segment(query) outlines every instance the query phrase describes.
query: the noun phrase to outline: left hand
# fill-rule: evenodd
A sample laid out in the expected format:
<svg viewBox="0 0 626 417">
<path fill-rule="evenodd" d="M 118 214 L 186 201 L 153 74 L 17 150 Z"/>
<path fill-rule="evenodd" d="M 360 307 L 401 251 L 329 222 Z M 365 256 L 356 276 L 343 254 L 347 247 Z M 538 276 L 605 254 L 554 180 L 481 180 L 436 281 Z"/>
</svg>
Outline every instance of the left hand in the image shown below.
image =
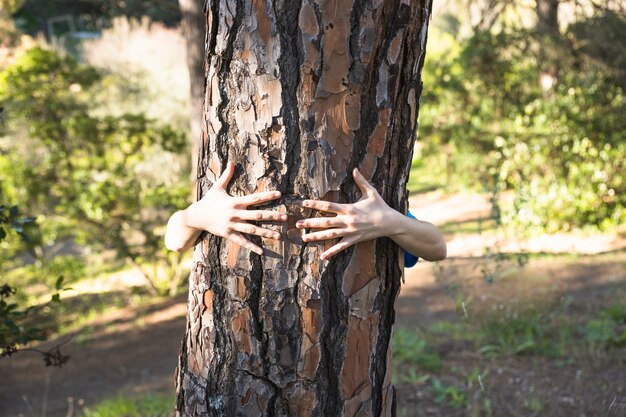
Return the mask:
<svg viewBox="0 0 626 417">
<path fill-rule="evenodd" d="M 304 200 L 303 205 L 308 208 L 336 214 L 336 217 L 323 217 L 300 220 L 296 223 L 296 227 L 302 229 L 322 229 L 318 231 L 308 233 L 303 236 L 303 241 L 308 242 L 327 240 L 341 237 L 341 241 L 322 253 L 321 259 L 325 260 L 345 249 L 359 242 L 375 239 L 386 235 L 386 219 L 392 210 L 385 202 L 374 187 L 365 179 L 356 167 L 353 171 L 354 180 L 362 193 L 361 199 L 352 204 L 344 204 L 315 200 Z"/>
</svg>

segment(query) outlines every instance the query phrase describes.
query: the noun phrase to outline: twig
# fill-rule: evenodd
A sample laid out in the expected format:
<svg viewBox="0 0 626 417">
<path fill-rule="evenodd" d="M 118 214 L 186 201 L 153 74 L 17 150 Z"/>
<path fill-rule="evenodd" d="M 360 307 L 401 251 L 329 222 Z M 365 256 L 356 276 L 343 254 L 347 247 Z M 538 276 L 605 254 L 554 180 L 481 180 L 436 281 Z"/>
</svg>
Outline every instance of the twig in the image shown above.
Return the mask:
<svg viewBox="0 0 626 417">
<path fill-rule="evenodd" d="M 607 415 L 605 416 L 609 417 L 610 413 L 610 412 L 612 408 L 615 403 L 616 399 L 616 397 L 615 395 L 607 411 Z"/>
<path fill-rule="evenodd" d="M 31 416 L 31 417 L 35 417 L 34 411 L 33 410 L 28 400 L 28 398 L 26 395 L 22 395 L 22 398 Z"/>
<path fill-rule="evenodd" d="M 464 315 L 466 319 L 470 317 L 469 316 L 466 309 L 465 302 L 466 301 L 462 301 L 461 304 Z"/>
</svg>

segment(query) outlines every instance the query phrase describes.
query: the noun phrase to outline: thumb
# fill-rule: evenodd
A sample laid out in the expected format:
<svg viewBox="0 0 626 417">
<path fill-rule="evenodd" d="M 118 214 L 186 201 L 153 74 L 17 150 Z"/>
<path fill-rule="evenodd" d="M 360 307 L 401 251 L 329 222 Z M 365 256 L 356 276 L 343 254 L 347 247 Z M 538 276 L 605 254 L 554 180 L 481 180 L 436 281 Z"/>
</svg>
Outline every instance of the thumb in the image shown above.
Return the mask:
<svg viewBox="0 0 626 417">
<path fill-rule="evenodd" d="M 367 195 L 368 196 L 372 195 L 377 192 L 373 186 L 365 179 L 358 169 L 359 168 L 354 168 L 353 175 L 355 182 L 361 191 L 363 195 Z"/>
<path fill-rule="evenodd" d="M 234 171 L 234 165 L 233 163 L 229 161 L 225 169 L 220 176 L 216 181 L 214 185 L 221 188 L 225 191 L 229 183 L 232 178 Z"/>
</svg>

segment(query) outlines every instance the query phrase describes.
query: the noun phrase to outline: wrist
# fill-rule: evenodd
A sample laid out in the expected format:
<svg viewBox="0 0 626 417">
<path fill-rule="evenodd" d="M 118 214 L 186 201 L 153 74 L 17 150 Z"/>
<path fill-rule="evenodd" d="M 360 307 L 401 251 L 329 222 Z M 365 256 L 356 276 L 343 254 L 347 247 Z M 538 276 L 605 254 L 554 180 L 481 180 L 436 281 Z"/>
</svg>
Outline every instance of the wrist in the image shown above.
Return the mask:
<svg viewBox="0 0 626 417">
<path fill-rule="evenodd" d="M 386 214 L 387 219 L 387 236 L 391 238 L 395 237 L 403 233 L 406 229 L 406 216 L 399 212 L 389 207 Z"/>
<path fill-rule="evenodd" d="M 180 211 L 179 210 L 181 222 L 185 227 L 197 230 L 198 228 L 193 220 L 194 216 L 193 217 L 193 212 L 196 203 L 194 203 L 188 207 L 187 208 Z"/>
</svg>

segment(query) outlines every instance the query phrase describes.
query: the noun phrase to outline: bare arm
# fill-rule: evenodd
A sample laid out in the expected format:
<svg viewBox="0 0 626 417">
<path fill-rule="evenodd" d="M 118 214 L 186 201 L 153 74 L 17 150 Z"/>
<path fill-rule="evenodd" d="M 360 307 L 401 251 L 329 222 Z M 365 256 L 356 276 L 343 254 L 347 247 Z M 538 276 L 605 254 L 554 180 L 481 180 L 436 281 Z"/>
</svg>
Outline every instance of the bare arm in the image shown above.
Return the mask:
<svg viewBox="0 0 626 417">
<path fill-rule="evenodd" d="M 445 259 L 447 252 L 446 242 L 436 226 L 428 222 L 408 217 L 390 208 L 388 222 L 389 232 L 388 236 L 406 251 L 420 258 L 430 261 L 437 261 Z"/>
<path fill-rule="evenodd" d="M 287 221 L 287 215 L 272 210 L 248 210 L 249 206 L 257 205 L 280 198 L 281 193 L 277 191 L 260 192 L 240 197 L 231 197 L 226 190 L 234 172 L 234 165 L 229 161 L 226 169 L 213 186 L 202 199 L 183 210 L 175 212 L 169 219 L 165 235 L 165 243 L 167 248 L 174 251 L 182 252 L 193 246 L 203 230 L 213 234 L 230 239 L 236 243 L 258 254 L 262 254 L 264 250 L 245 237 L 243 233 L 274 239 L 280 239 L 280 233 L 254 225 L 249 221 L 264 222 Z"/>
<path fill-rule="evenodd" d="M 343 204 L 312 200 L 304 200 L 303 206 L 326 212 L 335 213 L 335 217 L 312 218 L 298 221 L 296 227 L 306 229 L 318 229 L 304 235 L 303 240 L 307 242 L 341 238 L 339 242 L 321 255 L 322 259 L 326 259 L 347 248 L 359 242 L 386 236 L 392 239 L 405 250 L 420 258 L 431 261 L 443 260 L 446 256 L 446 246 L 444 238 L 436 227 L 430 223 L 410 218 L 389 207 L 380 196 L 374 187 L 369 184 L 356 168 L 353 172 L 354 179 L 362 192 L 362 199 L 352 204 Z"/>
<path fill-rule="evenodd" d="M 187 216 L 187 209 L 175 212 L 170 218 L 168 222 L 165 237 L 165 245 L 170 250 L 179 252 L 183 252 L 194 246 L 194 245 L 202 231 L 202 230 L 189 226 Z"/>
</svg>

